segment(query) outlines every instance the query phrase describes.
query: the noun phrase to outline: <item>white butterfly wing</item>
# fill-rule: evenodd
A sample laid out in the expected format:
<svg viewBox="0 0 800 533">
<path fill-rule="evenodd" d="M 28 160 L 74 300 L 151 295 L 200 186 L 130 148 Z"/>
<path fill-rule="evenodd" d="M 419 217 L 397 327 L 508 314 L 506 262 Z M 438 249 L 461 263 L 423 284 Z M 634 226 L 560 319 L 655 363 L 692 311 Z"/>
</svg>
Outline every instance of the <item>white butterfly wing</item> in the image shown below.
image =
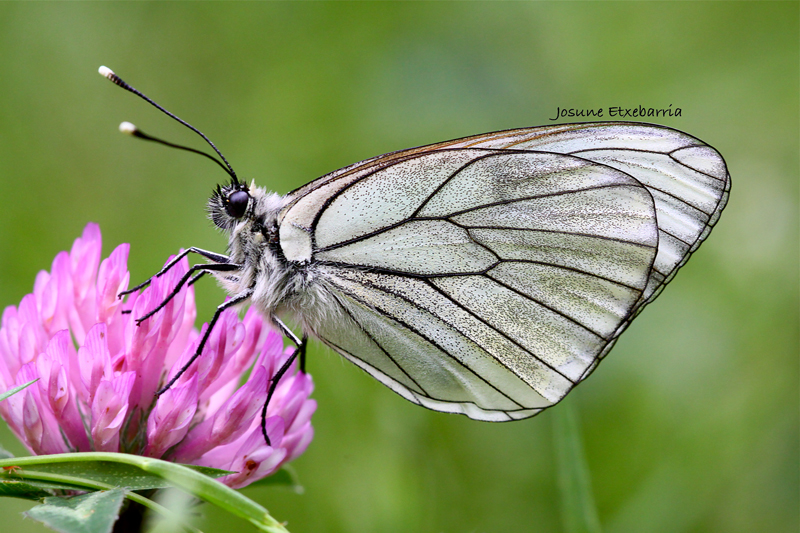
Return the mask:
<svg viewBox="0 0 800 533">
<path fill-rule="evenodd" d="M 702 240 L 718 216 L 730 187 L 723 161 L 714 150 L 686 135 L 660 127 L 616 123 L 564 126 L 502 132 L 388 154 L 336 171 L 290 194 L 281 215 L 280 242 L 287 260 L 314 263 L 316 279 L 330 290 L 341 306 L 339 319 L 322 322 L 314 330 L 323 341 L 407 399 L 436 410 L 461 413 L 477 419 L 498 421 L 528 417 L 559 401 L 594 368 L 638 310 L 651 299 Z"/>
<path fill-rule="evenodd" d="M 688 259 L 691 254 L 707 236 L 726 205 L 730 189 L 730 178 L 724 160 L 715 149 L 688 134 L 660 126 L 637 123 L 586 123 L 508 131 L 458 140 L 452 146 L 537 150 L 551 151 L 573 155 L 608 165 L 628 173 L 649 189 L 655 201 L 659 230 L 659 248 L 650 284 L 643 298 L 643 303 L 650 301 Z"/>
</svg>

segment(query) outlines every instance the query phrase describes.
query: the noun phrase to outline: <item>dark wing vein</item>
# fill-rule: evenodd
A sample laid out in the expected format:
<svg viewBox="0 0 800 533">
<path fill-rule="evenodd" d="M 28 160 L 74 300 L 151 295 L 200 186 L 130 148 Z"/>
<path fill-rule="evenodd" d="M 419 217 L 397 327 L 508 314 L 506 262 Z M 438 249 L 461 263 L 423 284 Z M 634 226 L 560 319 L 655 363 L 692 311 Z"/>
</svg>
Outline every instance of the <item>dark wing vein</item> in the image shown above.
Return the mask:
<svg viewBox="0 0 800 533">
<path fill-rule="evenodd" d="M 377 339 L 368 331 L 364 328 L 360 322 L 345 306 L 340 304 L 341 308 L 345 311 L 352 321 L 359 327 L 361 332 L 365 334 L 387 357 L 390 361 L 406 375 L 407 378 L 417 386 L 419 390 L 423 391 L 424 395 L 428 395 L 427 391 L 411 376 L 406 371 L 402 366 L 398 364 L 392 356 L 383 347 Z M 340 350 L 348 353 L 352 356 L 360 360 L 371 367 L 373 366 L 356 355 L 340 348 Z M 336 286 L 350 297 L 357 299 L 354 295 Z M 373 308 L 364 302 L 360 302 L 368 307 Z M 389 376 L 391 379 L 395 380 Z"/>
<path fill-rule="evenodd" d="M 605 337 L 593 330 L 586 325 L 558 310 L 531 296 L 526 294 L 519 290 L 492 276 L 490 272 L 486 274 L 492 281 L 521 296 L 566 319 L 580 327 L 600 339 L 607 340 Z"/>
<path fill-rule="evenodd" d="M 623 287 L 639 293 L 643 293 L 643 289 L 630 285 L 593 273 L 576 268 L 550 262 L 522 259 L 508 259 L 503 261 L 503 263 L 524 263 L 537 264 L 571 271 L 591 277 Z"/>
<path fill-rule="evenodd" d="M 530 355 L 535 359 L 574 385 L 575 382 L 551 365 L 523 346 L 475 313 L 456 299 L 452 298 L 451 296 L 431 282 L 426 279 L 425 282 L 431 287 L 464 311 L 477 320 L 500 335 L 512 344 Z"/>
<path fill-rule="evenodd" d="M 350 297 L 391 320 L 422 338 L 446 355 L 454 362 L 472 374 L 515 404 L 523 408 L 521 404 L 509 396 L 474 370 L 451 355 L 447 349 L 439 344 L 435 339 L 423 333 L 405 321 L 395 316 L 389 314 L 365 301 L 361 298 L 349 292 L 343 287 L 332 280 L 339 290 L 345 293 Z M 430 312 L 420 307 L 414 302 L 400 294 L 385 289 L 368 282 L 364 284 L 375 290 L 394 296 L 403 300 L 417 309 L 429 314 Z M 513 374 L 514 372 L 499 360 L 473 340 L 459 331 L 451 324 L 434 315 L 430 315 L 440 320 L 469 340 L 475 344 Z M 384 353 L 388 353 L 384 347 L 380 345 L 378 341 L 371 336 L 369 337 L 379 345 Z M 362 326 L 362 332 L 366 330 Z M 362 325 L 354 318 L 360 326 Z M 420 390 L 425 390 L 420 386 Z M 451 301 L 454 299 L 448 297 Z"/>
<path fill-rule="evenodd" d="M 455 171 L 429 194 L 427 196 L 420 204 L 410 217 L 410 219 L 416 219 L 419 213 L 428 203 L 435 196 L 456 176 L 466 168 L 480 161 L 498 154 L 493 150 L 490 152 L 483 156 L 474 159 L 466 163 Z"/>
<path fill-rule="evenodd" d="M 367 266 L 358 266 L 357 269 L 380 274 L 387 274 L 420 279 L 424 279 L 444 277 L 483 275 L 490 270 L 505 261 L 498 261 L 479 271 L 465 272 L 455 272 L 439 273 L 421 274 L 410 272 L 390 269 L 385 267 Z M 345 269 L 351 269 L 355 268 L 353 264 L 349 263 L 327 260 L 317 260 L 314 264 L 330 266 Z"/>
<path fill-rule="evenodd" d="M 526 232 L 535 232 L 546 233 L 594 238 L 602 240 L 612 241 L 644 248 L 655 249 L 658 247 L 642 243 L 602 235 L 577 232 L 555 230 L 534 228 L 525 228 L 502 226 L 469 226 L 450 221 L 457 226 L 465 228 L 469 230 L 487 229 L 506 230 Z"/>
<path fill-rule="evenodd" d="M 673 238 L 682 243 L 688 245 L 686 246 L 691 247 L 693 243 L 690 243 L 664 229 L 659 227 L 659 231 Z M 706 224 L 704 224 L 705 228 Z"/>
<path fill-rule="evenodd" d="M 691 144 L 680 147 L 668 152 L 631 148 L 609 147 L 583 149 L 564 153 L 571 155 L 581 154 L 591 152 L 613 151 L 624 152 L 634 152 L 656 154 L 667 156 L 680 165 L 686 168 L 712 179 L 725 183 L 727 180 L 712 175 L 702 170 L 690 166 L 674 157 L 673 153 L 690 148 L 714 148 L 705 144 Z"/>
</svg>

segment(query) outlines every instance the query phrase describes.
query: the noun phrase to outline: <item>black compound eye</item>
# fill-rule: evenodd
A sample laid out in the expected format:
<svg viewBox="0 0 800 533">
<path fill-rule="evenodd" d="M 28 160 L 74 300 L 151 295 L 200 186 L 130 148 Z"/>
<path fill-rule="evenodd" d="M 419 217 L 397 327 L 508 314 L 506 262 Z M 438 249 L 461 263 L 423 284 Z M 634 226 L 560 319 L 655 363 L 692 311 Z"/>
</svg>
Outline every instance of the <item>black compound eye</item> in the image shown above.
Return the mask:
<svg viewBox="0 0 800 533">
<path fill-rule="evenodd" d="M 241 190 L 234 192 L 228 196 L 225 208 L 228 214 L 232 217 L 237 219 L 243 217 L 246 211 L 249 202 L 250 196 L 248 192 Z"/>
</svg>

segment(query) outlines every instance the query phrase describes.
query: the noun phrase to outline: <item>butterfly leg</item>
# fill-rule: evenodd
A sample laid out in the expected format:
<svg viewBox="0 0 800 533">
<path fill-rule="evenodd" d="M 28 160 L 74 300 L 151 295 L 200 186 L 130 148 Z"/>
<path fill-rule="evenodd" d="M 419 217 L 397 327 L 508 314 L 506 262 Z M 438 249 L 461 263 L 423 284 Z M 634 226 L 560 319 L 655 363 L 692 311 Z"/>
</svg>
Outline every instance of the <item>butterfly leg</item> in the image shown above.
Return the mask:
<svg viewBox="0 0 800 533">
<path fill-rule="evenodd" d="M 296 334 L 277 317 L 273 317 L 273 321 L 285 336 L 289 337 L 296 346 L 296 348 L 284 364 L 280 368 L 270 380 L 269 385 L 268 394 L 262 409 L 261 420 L 262 433 L 267 445 L 272 445 L 266 431 L 266 417 L 268 405 L 281 378 L 287 371 L 293 362 L 299 355 L 300 361 L 300 371 L 305 373 L 305 360 L 307 341 L 308 337 L 305 333 L 302 338 L 298 338 Z"/>
<path fill-rule="evenodd" d="M 229 263 L 223 264 L 201 264 L 192 266 L 176 285 L 171 293 L 156 307 L 144 315 L 136 319 L 137 325 L 149 318 L 164 307 L 165 305 L 179 293 L 184 284 L 189 283 L 193 283 L 204 273 L 210 271 L 231 271 L 239 269 L 240 265 Z M 192 276 L 199 271 L 201 273 L 194 277 Z"/>
<path fill-rule="evenodd" d="M 305 372 L 305 360 L 306 346 L 308 337 L 305 333 L 302 338 L 303 339 L 297 337 L 295 333 L 277 317 L 273 317 L 273 322 L 280 330 L 282 334 L 290 339 L 296 346 L 300 356 L 300 370 Z"/>
<path fill-rule="evenodd" d="M 247 290 L 233 297 L 229 300 L 218 306 L 202 337 L 194 354 L 162 389 L 156 392 L 157 397 L 161 395 L 169 389 L 202 353 L 204 347 L 209 338 L 212 331 L 223 311 L 248 299 L 252 296 L 253 290 L 248 288 Z"/>
<path fill-rule="evenodd" d="M 308 336 L 307 334 L 304 334 L 302 338 L 302 343 L 299 349 L 300 353 L 300 362 L 299 364 L 301 372 L 305 373 L 306 351 Z"/>
<path fill-rule="evenodd" d="M 165 273 L 169 271 L 173 267 L 182 259 L 190 253 L 195 253 L 219 264 L 228 264 L 230 259 L 226 256 L 194 247 L 191 247 L 182 251 L 158 272 L 153 276 L 144 282 L 136 286 L 118 294 L 118 299 L 126 295 L 137 291 L 149 285 L 153 278 L 161 277 Z M 198 274 L 197 278 L 201 277 Z"/>
</svg>

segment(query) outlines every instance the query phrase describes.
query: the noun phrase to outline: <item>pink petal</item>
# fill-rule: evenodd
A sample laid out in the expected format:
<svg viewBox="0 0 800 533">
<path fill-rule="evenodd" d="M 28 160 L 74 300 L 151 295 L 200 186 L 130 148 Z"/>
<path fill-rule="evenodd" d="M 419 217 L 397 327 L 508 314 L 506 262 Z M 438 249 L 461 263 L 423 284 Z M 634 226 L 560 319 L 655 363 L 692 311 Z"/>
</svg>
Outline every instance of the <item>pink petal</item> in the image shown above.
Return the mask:
<svg viewBox="0 0 800 533">
<path fill-rule="evenodd" d="M 154 394 L 168 374 L 173 375 L 194 356 L 200 335 L 194 326 L 196 312 L 193 289 L 187 286 L 150 318 L 137 325 L 135 320 L 161 304 L 188 270 L 186 257 L 145 289 L 120 300 L 116 296 L 129 285 L 128 244 L 120 245 L 101 263 L 101 234 L 96 224 L 89 224 L 70 251 L 56 254 L 51 271 L 37 274 L 33 292 L 22 299 L 18 308 L 6 308 L 0 324 L 0 391 L 40 377 L 39 382 L 0 404 L 0 412 L 14 432 L 34 454 L 89 450 L 122 451 L 160 457 L 166 453 L 212 467 L 236 469 L 238 473 L 225 479 L 230 486 L 243 486 L 272 472 L 284 462 L 300 455 L 314 436 L 310 421 L 317 404 L 308 398 L 314 386 L 309 376 L 297 373 L 295 363 L 281 381 L 270 405 L 266 426 L 272 446 L 267 446 L 261 432 L 260 412 L 267 393 L 267 376 L 274 375 L 295 348 L 285 349 L 282 337 L 265 324 L 255 308 L 250 308 L 241 321 L 234 309 L 223 313 L 200 356 L 170 389 L 154 402 Z M 247 383 L 239 387 L 242 376 L 252 367 Z"/>
<path fill-rule="evenodd" d="M 148 444 L 144 454 L 151 457 L 159 457 L 170 448 L 183 439 L 188 431 L 189 425 L 195 414 L 197 407 L 198 383 L 197 376 L 193 376 L 188 382 L 171 388 L 159 397 L 155 407 L 148 418 L 147 427 Z"/>
<path fill-rule="evenodd" d="M 82 236 L 74 241 L 70 254 L 70 275 L 73 287 L 73 295 L 71 309 L 69 315 L 74 337 L 82 344 L 84 333 L 94 324 L 95 310 L 95 299 L 96 287 L 95 280 L 102 247 L 102 241 L 98 224 L 89 223 L 84 229 Z"/>
<path fill-rule="evenodd" d="M 97 310 L 95 320 L 101 322 L 107 321 L 116 311 L 122 302 L 118 297 L 119 293 L 127 289 L 130 275 L 127 270 L 127 262 L 130 246 L 127 242 L 117 247 L 108 258 L 101 263 L 97 278 L 96 306 Z"/>
<path fill-rule="evenodd" d="M 252 422 L 257 415 L 260 421 L 260 413 L 267 394 L 267 383 L 266 372 L 263 367 L 258 367 L 249 378 L 247 383 L 232 395 L 212 417 L 208 418 L 191 430 L 176 453 L 175 461 L 186 462 L 195 459 L 215 447 L 229 443 L 237 439 L 252 426 Z"/>
<path fill-rule="evenodd" d="M 82 387 L 81 392 L 81 397 L 87 404 L 91 404 L 96 390 L 102 378 L 109 380 L 113 377 L 111 366 L 111 358 L 106 339 L 107 326 L 99 322 L 86 334 L 84 345 L 78 349 L 78 362 Z"/>
<path fill-rule="evenodd" d="M 91 432 L 94 443 L 95 451 L 118 451 L 119 433 L 128 410 L 128 397 L 136 375 L 132 372 L 125 372 L 111 380 L 104 380 L 99 383 L 92 404 L 92 428 Z"/>
</svg>

